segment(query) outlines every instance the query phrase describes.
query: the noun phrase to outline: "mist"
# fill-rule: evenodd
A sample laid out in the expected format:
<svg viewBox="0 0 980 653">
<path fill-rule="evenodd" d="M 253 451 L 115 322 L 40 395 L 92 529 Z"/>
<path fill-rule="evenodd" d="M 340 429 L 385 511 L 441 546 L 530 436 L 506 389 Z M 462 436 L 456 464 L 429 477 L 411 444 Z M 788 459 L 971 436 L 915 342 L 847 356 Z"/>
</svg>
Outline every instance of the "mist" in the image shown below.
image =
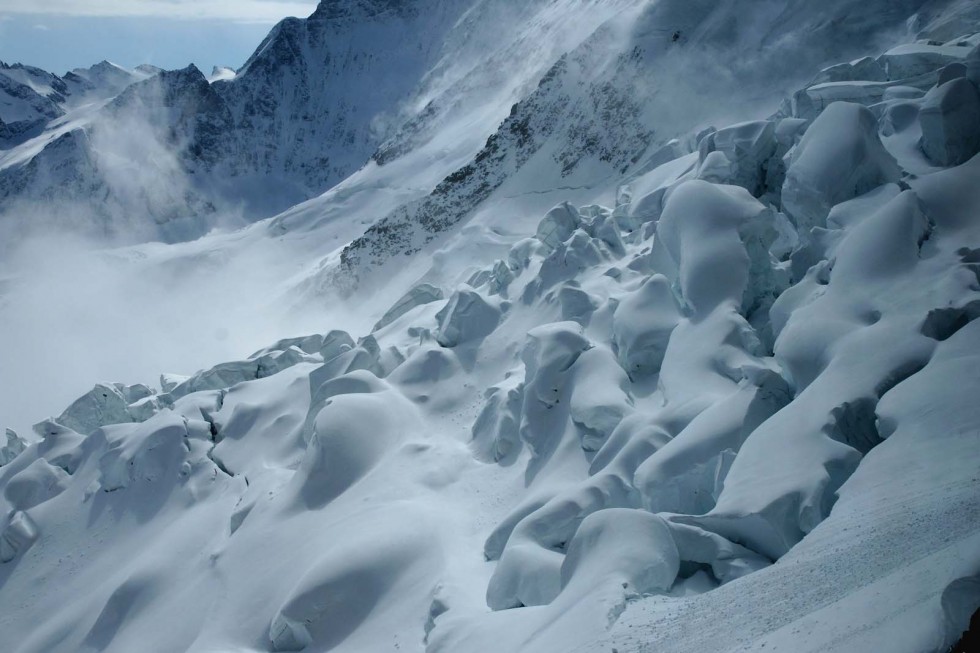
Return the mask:
<svg viewBox="0 0 980 653">
<path fill-rule="evenodd" d="M 29 238 L 0 264 L 0 404 L 0 426 L 12 427 L 25 437 L 32 424 L 60 412 L 97 382 L 145 383 L 157 388 L 160 373 L 190 374 L 222 361 L 240 359 L 283 337 L 322 332 L 334 328 L 358 329 L 358 317 L 338 300 L 297 304 L 289 291 L 288 279 L 304 270 L 291 259 L 286 247 L 276 248 L 257 239 L 255 246 L 238 249 L 225 246 L 247 235 L 214 233 L 202 240 L 174 250 L 173 246 L 150 244 L 112 250 L 99 249 L 82 237 L 50 233 Z"/>
</svg>

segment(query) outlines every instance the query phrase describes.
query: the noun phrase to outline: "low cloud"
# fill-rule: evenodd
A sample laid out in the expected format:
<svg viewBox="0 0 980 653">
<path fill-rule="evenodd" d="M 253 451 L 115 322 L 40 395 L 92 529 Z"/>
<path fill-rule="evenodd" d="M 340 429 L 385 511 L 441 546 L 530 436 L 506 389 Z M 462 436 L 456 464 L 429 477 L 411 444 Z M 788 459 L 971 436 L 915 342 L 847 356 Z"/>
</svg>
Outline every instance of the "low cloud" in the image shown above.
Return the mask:
<svg viewBox="0 0 980 653">
<path fill-rule="evenodd" d="M 314 266 L 281 239 L 269 239 L 262 224 L 238 233 L 228 229 L 244 222 L 234 206 L 218 206 L 198 224 L 187 205 L 195 190 L 180 161 L 183 143 L 160 138 L 170 130 L 162 89 L 151 81 L 142 87 L 139 98 L 121 106 L 88 129 L 97 176 L 77 180 L 100 188 L 91 202 L 36 196 L 0 207 L 0 433 L 6 425 L 28 436 L 31 424 L 58 413 L 97 382 L 155 383 L 161 372 L 188 374 L 223 361 L 240 359 L 282 337 L 324 332 L 333 328 L 353 329 L 352 310 L 335 301 L 299 302 L 290 292 L 293 277 L 309 275 Z M 152 241 L 167 235 L 194 239 L 215 226 L 220 228 L 203 239 L 172 246 Z"/>
<path fill-rule="evenodd" d="M 298 305 L 288 291 L 288 278 L 300 270 L 288 249 L 277 249 L 261 238 L 251 247 L 235 246 L 242 234 L 220 236 L 174 250 L 158 243 L 105 251 L 87 239 L 50 232 L 24 242 L 0 264 L 0 432 L 8 426 L 29 437 L 31 424 L 57 414 L 97 382 L 156 383 L 161 372 L 189 374 L 223 361 L 240 359 L 282 337 L 324 332 L 341 327 L 356 333 L 361 324 L 352 322 L 351 311 L 336 300 Z"/>
<path fill-rule="evenodd" d="M 6 0 L 4 10 L 8 14 L 20 14 L 87 17 L 152 17 L 188 20 L 217 19 L 245 22 L 271 23 L 287 16 L 308 16 L 317 4 L 315 0 L 48 0 L 42 4 L 32 0 Z"/>
</svg>

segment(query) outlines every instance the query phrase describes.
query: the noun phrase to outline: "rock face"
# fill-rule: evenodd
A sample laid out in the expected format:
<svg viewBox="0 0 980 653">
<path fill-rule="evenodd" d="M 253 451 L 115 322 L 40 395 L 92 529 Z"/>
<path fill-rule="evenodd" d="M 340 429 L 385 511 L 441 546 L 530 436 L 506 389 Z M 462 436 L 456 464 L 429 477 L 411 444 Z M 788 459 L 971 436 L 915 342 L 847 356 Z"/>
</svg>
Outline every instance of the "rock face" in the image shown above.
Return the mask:
<svg viewBox="0 0 980 653">
<path fill-rule="evenodd" d="M 7 147 L 18 144 L 39 133 L 48 122 L 63 115 L 64 111 L 59 104 L 65 100 L 62 94 L 68 92 L 67 85 L 60 78 L 35 68 L 19 65 L 10 66 L 0 62 L 0 132 L 0 145 Z M 41 88 L 41 93 L 35 90 L 37 81 L 44 84 Z"/>
<path fill-rule="evenodd" d="M 144 66 L 130 71 L 105 61 L 88 68 L 77 68 L 61 77 L 38 68 L 21 64 L 10 65 L 0 62 L 0 150 L 11 148 L 39 135 L 50 122 L 65 115 L 70 110 L 84 103 L 100 102 L 117 94 L 130 84 L 156 74 L 159 70 Z"/>
</svg>

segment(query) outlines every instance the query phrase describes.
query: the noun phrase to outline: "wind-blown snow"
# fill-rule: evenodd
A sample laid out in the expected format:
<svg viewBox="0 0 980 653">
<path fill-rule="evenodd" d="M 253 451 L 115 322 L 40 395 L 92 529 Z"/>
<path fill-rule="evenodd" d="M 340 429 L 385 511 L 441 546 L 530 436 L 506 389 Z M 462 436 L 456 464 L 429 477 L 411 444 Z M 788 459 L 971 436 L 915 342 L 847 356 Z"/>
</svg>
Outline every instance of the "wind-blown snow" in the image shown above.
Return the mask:
<svg viewBox="0 0 980 653">
<path fill-rule="evenodd" d="M 432 3 L 457 14 L 417 15 L 411 2 L 323 2 L 311 22 L 280 25 L 235 79 L 210 83 L 192 70 L 163 77 L 202 91 L 243 81 L 283 33 L 326 20 L 371 31 L 378 16 L 442 25 L 446 50 L 411 81 L 400 125 L 363 167 L 322 195 L 248 228 L 177 245 L 146 244 L 71 257 L 41 248 L 0 285 L 0 341 L 18 377 L 4 371 L 4 410 L 37 402 L 34 432 L 8 433 L 0 453 L 0 630 L 13 651 L 425 651 L 432 653 L 647 651 L 949 651 L 980 604 L 980 326 L 980 123 L 972 119 L 980 81 L 980 20 L 969 3 L 857 0 L 771 5 L 678 1 L 576 4 L 575 28 L 556 28 L 566 2 L 535 2 L 511 15 L 502 3 Z M 60 323 L 112 342 L 81 362 Z M 491 50 L 492 18 L 514 21 L 513 53 Z M 113 102 L 160 110 L 148 87 L 135 85 Z M 731 57 L 735 72 L 693 74 L 709 55 Z M 156 353 L 127 368 L 107 366 L 107 350 L 128 359 L 137 346 Z M 94 270 L 100 283 L 65 284 L 79 270 Z M 85 388 L 45 380 L 47 373 L 84 378 Z M 198 338 L 214 328 L 225 338 L 217 343 Z"/>
</svg>

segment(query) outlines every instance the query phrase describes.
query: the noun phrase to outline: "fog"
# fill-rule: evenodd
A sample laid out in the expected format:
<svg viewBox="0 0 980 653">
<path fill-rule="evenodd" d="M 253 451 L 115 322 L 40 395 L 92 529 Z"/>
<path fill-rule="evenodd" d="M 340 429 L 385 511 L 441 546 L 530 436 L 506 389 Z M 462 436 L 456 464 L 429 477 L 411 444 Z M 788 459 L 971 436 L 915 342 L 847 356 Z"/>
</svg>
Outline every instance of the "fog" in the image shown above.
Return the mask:
<svg viewBox="0 0 980 653">
<path fill-rule="evenodd" d="M 214 234 L 200 241 L 176 247 L 152 244 L 114 250 L 99 250 L 82 238 L 50 234 L 29 238 L 0 264 L 0 426 L 12 427 L 25 437 L 33 423 L 58 413 L 97 382 L 145 383 L 156 387 L 161 372 L 189 374 L 222 361 L 240 359 L 283 337 L 358 326 L 357 319 L 337 300 L 297 305 L 286 291 L 286 279 L 304 270 L 292 260 L 285 248 L 277 249 L 261 242 L 241 247 L 242 234 Z"/>
</svg>

